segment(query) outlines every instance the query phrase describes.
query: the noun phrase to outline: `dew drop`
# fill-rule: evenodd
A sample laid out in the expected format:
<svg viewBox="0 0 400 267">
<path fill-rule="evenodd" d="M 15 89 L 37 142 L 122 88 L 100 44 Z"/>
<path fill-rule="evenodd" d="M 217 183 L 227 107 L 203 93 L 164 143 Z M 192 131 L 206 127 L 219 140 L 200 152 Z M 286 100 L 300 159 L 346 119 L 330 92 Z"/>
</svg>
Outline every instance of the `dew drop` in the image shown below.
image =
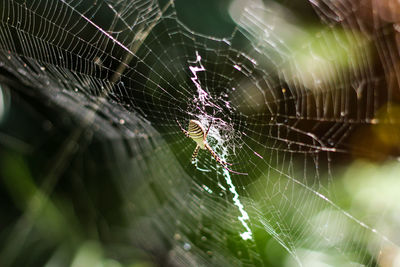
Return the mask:
<svg viewBox="0 0 400 267">
<path fill-rule="evenodd" d="M 188 243 L 184 243 L 183 248 L 184 250 L 189 251 L 191 249 L 191 245 Z"/>
<path fill-rule="evenodd" d="M 176 240 L 180 240 L 181 238 L 180 234 L 176 233 L 175 232 L 174 239 Z"/>
</svg>

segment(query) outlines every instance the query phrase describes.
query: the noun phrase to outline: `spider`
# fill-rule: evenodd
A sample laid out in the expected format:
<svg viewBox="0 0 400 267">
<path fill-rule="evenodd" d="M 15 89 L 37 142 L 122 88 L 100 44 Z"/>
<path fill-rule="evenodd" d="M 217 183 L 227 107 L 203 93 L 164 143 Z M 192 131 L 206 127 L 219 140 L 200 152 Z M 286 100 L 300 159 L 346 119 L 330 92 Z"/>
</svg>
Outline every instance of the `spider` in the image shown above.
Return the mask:
<svg viewBox="0 0 400 267">
<path fill-rule="evenodd" d="M 246 173 L 242 173 L 234 171 L 227 167 L 233 165 L 226 162 L 221 159 L 213 150 L 209 145 L 206 139 L 207 139 L 208 133 L 212 124 L 212 122 L 206 131 L 203 126 L 199 121 L 195 120 L 190 120 L 188 130 L 183 129 L 179 122 L 177 121 L 178 124 L 184 134 L 195 141 L 197 145 L 192 155 L 192 162 L 195 162 L 197 156 L 200 149 L 208 150 L 217 162 L 224 168 L 230 172 L 241 175 L 249 175 Z"/>
</svg>

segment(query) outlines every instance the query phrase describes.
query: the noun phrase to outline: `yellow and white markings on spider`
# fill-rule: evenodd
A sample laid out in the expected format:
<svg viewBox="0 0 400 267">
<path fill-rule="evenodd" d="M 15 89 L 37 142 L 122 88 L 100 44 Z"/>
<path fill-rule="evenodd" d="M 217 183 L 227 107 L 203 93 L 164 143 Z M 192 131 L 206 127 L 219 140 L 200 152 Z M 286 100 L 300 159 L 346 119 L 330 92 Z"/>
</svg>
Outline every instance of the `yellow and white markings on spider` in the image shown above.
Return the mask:
<svg viewBox="0 0 400 267">
<path fill-rule="evenodd" d="M 188 129 L 187 134 L 188 132 L 188 137 L 192 138 L 200 148 L 205 150 L 206 148 L 206 139 L 208 132 L 207 130 L 207 133 L 199 121 L 194 120 L 190 120 Z"/>
<path fill-rule="evenodd" d="M 227 165 L 231 166 L 232 164 L 226 162 L 221 159 L 213 150 L 209 145 L 207 142 L 207 136 L 211 126 L 211 123 L 209 126 L 206 131 L 200 122 L 196 120 L 190 120 L 188 128 L 188 130 L 183 129 L 180 125 L 178 121 L 177 121 L 183 133 L 188 137 L 189 137 L 197 143 L 195 144 L 197 144 L 192 156 L 192 163 L 196 160 L 198 153 L 200 149 L 207 150 L 210 152 L 210 153 L 219 164 L 224 168 L 230 172 L 237 174 L 243 175 L 247 175 L 247 173 L 242 173 L 234 171 L 228 168 Z"/>
</svg>

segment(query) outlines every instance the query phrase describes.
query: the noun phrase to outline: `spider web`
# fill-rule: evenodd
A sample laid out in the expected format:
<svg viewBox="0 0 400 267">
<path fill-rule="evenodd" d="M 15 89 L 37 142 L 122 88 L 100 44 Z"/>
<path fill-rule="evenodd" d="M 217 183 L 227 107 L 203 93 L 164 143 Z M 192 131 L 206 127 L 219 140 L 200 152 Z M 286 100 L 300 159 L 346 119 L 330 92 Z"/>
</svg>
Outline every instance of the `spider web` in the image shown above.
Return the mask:
<svg viewBox="0 0 400 267">
<path fill-rule="evenodd" d="M 99 167 L 92 171 L 98 173 L 107 168 L 113 170 L 101 179 L 114 179 L 116 190 L 122 198 L 119 209 L 129 225 L 117 231 L 130 238 L 120 238 L 127 248 L 138 248 L 151 255 L 167 258 L 170 265 L 268 265 L 274 242 L 289 255 L 284 261 L 289 265 L 307 265 L 312 257 L 322 257 L 333 265 L 350 264 L 376 265 L 387 248 L 397 248 L 398 237 L 390 237 L 390 230 L 376 229 L 375 222 L 341 206 L 340 195 L 333 185 L 343 165 L 349 164 L 351 157 L 395 157 L 398 151 L 374 151 L 375 146 L 351 143 L 352 134 L 360 128 L 376 125 L 398 127 L 399 120 L 394 111 L 398 102 L 398 83 L 395 70 L 398 56 L 393 47 L 396 29 L 378 19 L 362 19 L 364 10 L 375 8 L 374 1 L 301 1 L 301 6 L 315 9 L 317 29 L 308 32 L 302 29 L 298 18 L 285 7 L 274 2 L 248 1 L 232 1 L 229 12 L 235 24 L 229 34 L 223 38 L 196 32 L 180 19 L 179 2 L 142 0 L 128 1 L 107 0 L 73 1 L 38 0 L 32 1 L 0 0 L 0 67 L 24 86 L 22 93 L 51 103 L 50 107 L 75 119 L 75 128 L 55 153 L 56 164 L 46 170 L 48 180 L 42 188 L 47 203 L 61 176 L 69 173 L 68 165 L 77 157 L 96 156 L 88 144 L 97 142 L 107 147 L 105 156 L 108 167 Z M 211 124 L 207 141 L 221 159 L 232 164 L 232 169 L 249 175 L 237 175 L 229 172 L 217 163 L 207 151 L 200 151 L 195 166 L 189 161 L 196 144 L 181 132 L 179 124 L 186 128 L 190 119 L 199 120 L 206 128 Z M 19 228 L 26 220 L 31 228 L 39 216 L 33 211 L 18 220 L 1 255 L 11 265 L 21 251 L 16 244 L 26 241 L 29 234 Z M 78 149 L 69 149 L 76 143 L 81 144 Z M 95 137 L 95 141 L 87 138 L 88 132 Z M 115 252 L 115 258 L 123 259 L 122 255 Z M 113 197 L 111 192 L 103 198 Z"/>
</svg>

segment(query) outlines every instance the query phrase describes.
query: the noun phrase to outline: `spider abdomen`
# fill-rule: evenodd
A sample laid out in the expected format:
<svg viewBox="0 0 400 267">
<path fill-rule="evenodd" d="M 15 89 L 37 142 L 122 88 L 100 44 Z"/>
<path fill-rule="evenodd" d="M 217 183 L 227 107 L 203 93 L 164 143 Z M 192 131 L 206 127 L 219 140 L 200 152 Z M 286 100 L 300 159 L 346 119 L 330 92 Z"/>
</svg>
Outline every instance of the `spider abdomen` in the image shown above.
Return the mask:
<svg viewBox="0 0 400 267">
<path fill-rule="evenodd" d="M 204 150 L 206 149 L 205 144 L 206 143 L 205 136 L 205 131 L 200 122 L 195 120 L 190 120 L 188 129 L 188 133 L 189 137 L 193 139 L 200 148 Z"/>
</svg>

